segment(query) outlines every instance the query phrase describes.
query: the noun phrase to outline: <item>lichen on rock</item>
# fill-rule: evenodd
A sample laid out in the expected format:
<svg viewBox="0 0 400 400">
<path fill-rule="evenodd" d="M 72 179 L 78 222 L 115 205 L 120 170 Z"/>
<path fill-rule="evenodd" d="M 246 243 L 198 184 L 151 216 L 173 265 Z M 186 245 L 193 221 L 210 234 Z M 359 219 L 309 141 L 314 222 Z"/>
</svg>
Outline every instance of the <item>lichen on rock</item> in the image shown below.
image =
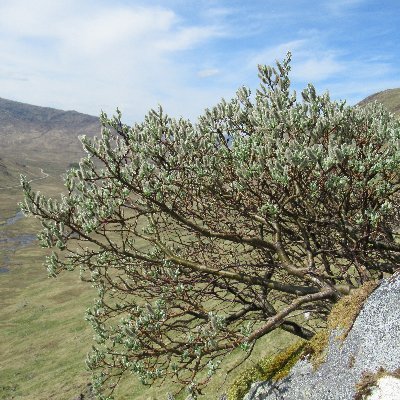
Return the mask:
<svg viewBox="0 0 400 400">
<path fill-rule="evenodd" d="M 358 288 L 353 290 L 350 294 L 343 297 L 332 309 L 329 315 L 326 328 L 319 331 L 306 345 L 303 352 L 303 356 L 310 355 L 310 360 L 314 367 L 317 368 L 325 361 L 326 353 L 328 348 L 329 340 L 333 331 L 342 332 L 336 339 L 342 341 L 345 339 L 368 297 L 377 286 L 377 282 L 371 281 Z"/>
<path fill-rule="evenodd" d="M 356 385 L 356 393 L 353 400 L 362 400 L 367 399 L 369 400 L 381 398 L 386 398 L 384 397 L 379 397 L 379 392 L 386 391 L 388 386 L 392 388 L 388 390 L 394 390 L 394 386 L 400 390 L 400 368 L 392 372 L 387 371 L 381 367 L 379 370 L 374 373 L 367 371 L 364 372 L 360 380 Z M 398 391 L 396 394 L 400 397 L 400 393 Z M 393 378 L 391 379 L 386 379 L 384 378 Z"/>
<path fill-rule="evenodd" d="M 267 380 L 253 384 L 250 390 L 243 399 L 247 400 L 353 400 L 360 390 L 365 390 L 358 399 L 365 399 L 371 385 L 373 393 L 376 387 L 375 383 L 388 376 L 392 377 L 400 368 L 400 347 L 396 345 L 400 342 L 400 320 L 399 316 L 400 292 L 400 277 L 394 277 L 384 280 L 375 290 L 372 283 L 354 291 L 339 302 L 330 316 L 325 334 L 320 334 L 301 350 L 308 356 L 299 359 L 287 374 L 280 380 Z M 364 378 L 369 375 L 378 378 L 373 382 Z M 382 378 L 378 371 L 384 371 L 386 375 Z M 374 399 L 384 398 L 377 395 Z"/>
</svg>

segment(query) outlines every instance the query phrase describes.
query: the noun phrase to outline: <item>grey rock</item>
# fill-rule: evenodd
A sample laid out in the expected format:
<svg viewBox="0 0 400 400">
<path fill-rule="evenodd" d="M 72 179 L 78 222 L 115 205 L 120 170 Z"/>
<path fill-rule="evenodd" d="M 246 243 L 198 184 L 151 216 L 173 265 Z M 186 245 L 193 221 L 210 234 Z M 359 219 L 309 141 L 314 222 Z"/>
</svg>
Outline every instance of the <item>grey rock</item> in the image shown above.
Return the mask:
<svg viewBox="0 0 400 400">
<path fill-rule="evenodd" d="M 400 279 L 394 276 L 390 279 L 384 280 L 379 286 L 367 299 L 345 340 L 338 339 L 342 331 L 333 331 L 330 338 L 325 362 L 315 370 L 307 359 L 299 360 L 285 378 L 277 382 L 259 382 L 254 384 L 243 400 L 352 400 L 356 392 L 356 385 L 360 380 L 364 372 L 377 372 L 381 366 L 388 372 L 392 372 L 400 367 L 400 320 L 399 316 L 400 294 Z"/>
</svg>

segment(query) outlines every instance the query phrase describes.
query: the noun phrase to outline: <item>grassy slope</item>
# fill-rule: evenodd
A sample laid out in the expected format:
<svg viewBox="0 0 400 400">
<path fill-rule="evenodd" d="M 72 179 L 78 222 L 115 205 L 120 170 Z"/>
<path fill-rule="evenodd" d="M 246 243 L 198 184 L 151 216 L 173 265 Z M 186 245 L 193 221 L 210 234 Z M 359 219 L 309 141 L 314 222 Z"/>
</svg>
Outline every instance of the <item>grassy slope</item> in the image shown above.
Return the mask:
<svg viewBox="0 0 400 400">
<path fill-rule="evenodd" d="M 58 280 L 49 280 L 41 264 L 46 253 L 36 243 L 32 246 L 18 249 L 11 255 L 9 264 L 10 272 L 0 274 L 0 355 L 0 399 L 54 399 L 71 398 L 77 394 L 77 387 L 85 385 L 89 378 L 87 373 L 82 370 L 86 344 L 90 339 L 91 333 L 82 316 L 93 295 L 92 291 L 81 283 L 76 275 L 66 275 Z M 5 219 L 16 212 L 16 203 L 21 200 L 21 194 L 19 190 L 0 191 L 0 215 Z M 34 233 L 38 227 L 37 221 L 22 219 L 12 226 L 0 228 L 9 238 L 22 233 Z M 57 187 L 48 181 L 39 188 L 48 192 L 56 191 Z M 5 252 L 3 245 L 0 251 Z"/>
<path fill-rule="evenodd" d="M 99 121 L 98 117 L 91 116 L 73 111 L 65 111 L 25 104 L 0 98 L 0 187 L 19 184 L 19 173 L 29 176 L 38 177 L 42 175 L 40 169 L 53 174 L 61 174 L 68 167 L 69 163 L 78 161 L 84 154 L 77 136 L 82 135 L 92 136 L 99 132 Z"/>
<path fill-rule="evenodd" d="M 92 333 L 90 326 L 84 320 L 84 312 L 90 306 L 95 294 L 94 290 L 79 280 L 78 271 L 63 274 L 56 279 L 48 279 L 42 263 L 46 252 L 35 244 L 18 250 L 12 255 L 9 266 L 11 272 L 0 274 L 0 363 L 0 400 L 12 399 L 37 400 L 44 399 L 71 400 L 83 392 L 91 376 L 85 369 L 84 359 L 91 345 Z M 129 376 L 121 385 L 116 395 L 116 399 L 121 400 L 135 399 L 140 400 L 165 400 L 167 392 L 175 390 L 174 386 L 168 383 L 160 387 L 146 387 L 141 385 L 134 376 Z M 249 365 L 260 357 L 284 347 L 293 338 L 287 333 L 275 333 L 258 344 L 254 354 L 244 365 Z M 0 191 L 0 214 L 3 221 L 14 214 L 16 210 L 16 203 L 21 200 L 21 192 L 15 188 L 6 191 Z M 20 233 L 35 233 L 39 227 L 38 221 L 30 219 L 23 219 L 9 227 L 0 227 L 0 231 L 11 237 Z M 204 397 L 206 399 L 216 399 L 218 394 L 223 394 L 223 389 L 236 375 L 241 367 L 232 373 L 226 381 L 223 371 L 214 379 Z M 54 196 L 63 189 L 56 178 L 48 178 L 34 183 L 34 188 Z M 224 370 L 232 368 L 244 355 L 242 351 L 236 351 L 224 364 Z"/>
<path fill-rule="evenodd" d="M 383 104 L 388 110 L 392 112 L 398 116 L 400 115 L 400 87 L 395 89 L 390 89 L 379 92 L 372 95 L 361 101 L 358 105 L 364 105 L 370 102 L 376 101 Z"/>
</svg>

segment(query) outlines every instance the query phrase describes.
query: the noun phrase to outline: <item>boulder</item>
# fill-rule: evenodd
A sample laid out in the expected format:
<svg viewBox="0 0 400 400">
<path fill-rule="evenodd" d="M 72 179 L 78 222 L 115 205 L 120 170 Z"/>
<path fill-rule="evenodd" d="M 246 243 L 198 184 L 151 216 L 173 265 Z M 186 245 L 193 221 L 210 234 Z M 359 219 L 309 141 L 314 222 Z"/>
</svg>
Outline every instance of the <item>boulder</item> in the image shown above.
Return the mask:
<svg viewBox="0 0 400 400">
<path fill-rule="evenodd" d="M 396 274 L 388 279 L 384 279 L 381 283 L 366 299 L 351 326 L 347 330 L 336 328 L 329 332 L 323 359 L 316 366 L 309 355 L 299 359 L 284 378 L 274 381 L 267 381 L 254 383 L 244 400 L 357 400 L 367 399 L 374 400 L 382 399 L 393 400 L 400 399 L 400 307 L 400 277 Z"/>
</svg>

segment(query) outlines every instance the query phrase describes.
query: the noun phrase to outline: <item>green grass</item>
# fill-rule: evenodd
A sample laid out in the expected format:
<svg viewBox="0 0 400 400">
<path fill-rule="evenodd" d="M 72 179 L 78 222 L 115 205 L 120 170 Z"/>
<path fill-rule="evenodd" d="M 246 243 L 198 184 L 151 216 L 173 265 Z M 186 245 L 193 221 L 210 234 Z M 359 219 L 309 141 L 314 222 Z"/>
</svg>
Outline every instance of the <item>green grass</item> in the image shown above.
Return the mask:
<svg viewBox="0 0 400 400">
<path fill-rule="evenodd" d="M 83 388 L 90 379 L 89 373 L 85 371 L 84 361 L 92 336 L 91 329 L 83 319 L 84 311 L 90 304 L 94 294 L 91 288 L 79 281 L 77 274 L 66 274 L 58 279 L 48 279 L 46 271 L 41 264 L 46 252 L 36 244 L 29 247 L 20 248 L 13 252 L 3 248 L 2 255 L 7 251 L 10 261 L 9 266 L 10 272 L 0 274 L 0 354 L 0 399 L 70 399 L 77 396 L 81 387 Z M 10 191 L 6 194 L 0 193 L 0 214 L 3 221 L 17 212 L 17 202 L 21 200 L 21 191 Z M 12 236 L 23 233 L 34 233 L 38 227 L 38 221 L 30 219 L 22 219 L 14 225 L 0 228 L 5 235 Z"/>
<path fill-rule="evenodd" d="M 90 380 L 90 375 L 85 369 L 84 360 L 91 345 L 92 335 L 91 329 L 83 318 L 85 309 L 90 305 L 95 293 L 85 284 L 79 281 L 76 273 L 67 273 L 55 279 L 48 279 L 41 264 L 42 254 L 32 247 L 30 256 L 18 251 L 14 258 L 22 263 L 20 268 L 0 276 L 1 307 L 0 316 L 0 352 L 2 356 L 0 362 L 0 399 L 72 399 L 82 391 Z M 158 400 L 166 398 L 166 393 L 175 389 L 173 385 L 167 384 L 162 387 L 144 387 L 138 381 L 134 375 L 124 380 L 116 393 L 116 399 Z M 290 335 L 276 333 L 257 345 L 253 355 L 244 366 L 249 366 L 259 358 L 285 346 L 291 339 Z M 204 398 L 213 399 L 224 392 L 220 389 L 224 383 L 225 375 L 222 371 L 211 384 Z M 224 369 L 231 368 L 244 354 L 239 349 L 224 363 Z M 239 367 L 226 382 L 227 386 L 241 369 Z"/>
<path fill-rule="evenodd" d="M 44 399 L 70 400 L 79 395 L 91 380 L 90 374 L 85 367 L 86 354 L 91 348 L 93 334 L 89 325 L 84 319 L 85 310 L 90 307 L 96 293 L 88 284 L 80 281 L 78 271 L 62 274 L 56 278 L 48 278 L 46 269 L 41 265 L 47 252 L 36 244 L 11 252 L 5 248 L 0 248 L 0 254 L 6 252 L 10 258 L 10 272 L 0 274 L 0 365 L 0 400 L 19 399 L 46 400 Z M 242 369 L 250 367 L 260 358 L 275 353 L 289 344 L 295 338 L 284 332 L 275 332 L 258 343 L 251 357 L 227 377 L 225 373 L 240 361 L 245 354 L 240 349 L 234 352 L 223 362 L 223 368 L 215 377 L 202 399 L 217 399 L 232 382 Z M 117 390 L 116 400 L 161 400 L 166 399 L 167 392 L 173 392 L 177 389 L 170 381 L 161 386 L 147 387 L 140 384 L 134 375 L 126 377 Z M 16 214 L 18 201 L 22 200 L 21 190 L 0 191 L 0 222 Z M 0 226 L 0 233 L 10 236 L 26 233 L 36 233 L 39 227 L 39 220 L 23 218 L 10 227 Z M 34 188 L 53 196 L 58 195 L 62 188 L 55 178 L 34 182 Z M 184 399 L 187 394 L 183 394 L 179 399 Z"/>
<path fill-rule="evenodd" d="M 30 257 L 29 263 L 23 262 L 19 269 L 12 269 L 9 273 L 0 275 L 1 302 L 0 325 L 1 336 L 0 345 L 1 358 L 0 363 L 0 399 L 63 399 L 69 399 L 79 394 L 79 388 L 84 386 L 91 379 L 84 368 L 85 355 L 92 336 L 90 328 L 83 319 L 84 310 L 90 303 L 94 293 L 71 274 L 54 280 L 47 279 L 45 271 L 40 265 L 41 255 Z M 15 258 L 22 260 L 29 258 L 17 253 Z"/>
</svg>

